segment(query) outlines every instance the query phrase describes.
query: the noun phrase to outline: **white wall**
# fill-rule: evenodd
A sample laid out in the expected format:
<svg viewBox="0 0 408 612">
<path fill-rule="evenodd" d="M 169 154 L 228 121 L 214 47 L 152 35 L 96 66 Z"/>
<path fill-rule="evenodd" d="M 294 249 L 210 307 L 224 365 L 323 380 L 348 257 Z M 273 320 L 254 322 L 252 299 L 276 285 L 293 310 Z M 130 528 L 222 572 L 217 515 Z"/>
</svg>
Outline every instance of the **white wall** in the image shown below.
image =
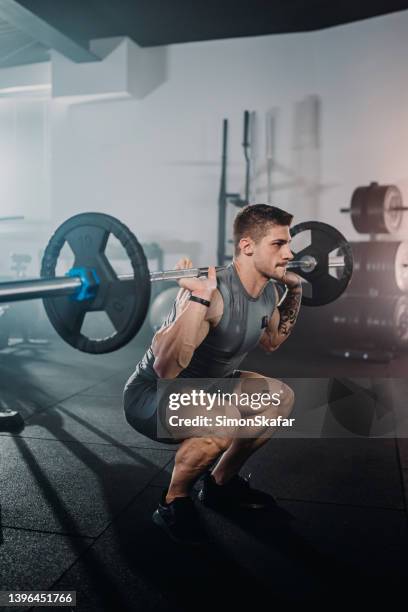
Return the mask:
<svg viewBox="0 0 408 612">
<path fill-rule="evenodd" d="M 355 186 L 376 180 L 380 183 L 396 183 L 402 191 L 406 205 L 408 197 L 408 11 L 321 32 L 314 47 L 319 79 L 318 92 L 322 99 L 323 113 L 322 137 L 323 141 L 322 172 L 325 182 L 338 185 L 332 190 L 326 191 L 321 203 L 321 220 L 331 220 L 340 226 L 341 218 L 331 213 L 334 203 L 347 204 L 351 192 Z M 400 236 L 408 236 L 408 222 Z M 347 230 L 352 224 L 345 223 L 343 227 Z M 350 229 L 350 236 L 358 236 Z"/>
<path fill-rule="evenodd" d="M 264 131 L 265 112 L 277 107 L 277 161 L 281 169 L 274 174 L 275 187 L 285 183 L 295 167 L 294 136 L 294 105 L 311 94 L 319 96 L 321 104 L 320 188 L 316 197 L 317 214 L 300 188 L 281 188 L 275 192 L 274 203 L 295 213 L 297 222 L 313 217 L 333 223 L 351 239 L 357 238 L 348 218 L 337 211 L 348 204 L 354 187 L 375 180 L 384 183 L 397 183 L 408 202 L 408 64 L 408 11 L 317 32 L 176 45 L 167 48 L 167 81 L 143 99 L 71 104 L 52 101 L 51 138 L 52 220 L 55 224 L 76 213 L 91 210 L 113 214 L 129 225 L 142 242 L 156 240 L 168 248 L 171 240 L 181 241 L 197 263 L 203 265 L 215 262 L 222 118 L 230 118 L 229 188 L 234 191 L 243 187 L 244 168 L 241 147 L 243 109 L 257 111 L 259 136 L 259 162 L 263 165 L 265 152 Z M 166 259 L 167 267 L 175 263 L 175 253 Z M 174 246 L 175 251 L 184 249 L 183 244 Z"/>
<path fill-rule="evenodd" d="M 291 126 L 292 110 L 287 102 L 303 96 L 305 91 L 314 91 L 316 79 L 310 62 L 312 39 L 311 35 L 268 37 L 177 45 L 168 49 L 168 80 L 142 101 L 124 101 L 65 106 L 59 105 L 53 141 L 53 197 L 55 216 L 58 220 L 82 210 L 96 210 L 114 214 L 131 226 L 142 241 L 155 240 L 167 243 L 169 239 L 199 242 L 202 248 L 193 250 L 198 263 L 214 262 L 217 227 L 217 204 L 220 170 L 222 119 L 227 116 L 230 120 L 229 173 L 229 188 L 235 191 L 243 186 L 242 141 L 242 116 L 244 108 L 255 109 L 263 114 L 272 104 L 282 107 L 279 141 L 279 149 L 283 163 L 290 163 L 290 144 L 284 136 Z M 287 192 L 281 202 L 284 206 L 289 196 Z"/>
<path fill-rule="evenodd" d="M 48 104 L 47 100 L 21 99 L 0 99 L 0 216 L 22 215 L 28 218 L 45 218 L 50 216 L 50 200 L 49 196 L 50 180 L 50 167 L 48 129 Z"/>
</svg>

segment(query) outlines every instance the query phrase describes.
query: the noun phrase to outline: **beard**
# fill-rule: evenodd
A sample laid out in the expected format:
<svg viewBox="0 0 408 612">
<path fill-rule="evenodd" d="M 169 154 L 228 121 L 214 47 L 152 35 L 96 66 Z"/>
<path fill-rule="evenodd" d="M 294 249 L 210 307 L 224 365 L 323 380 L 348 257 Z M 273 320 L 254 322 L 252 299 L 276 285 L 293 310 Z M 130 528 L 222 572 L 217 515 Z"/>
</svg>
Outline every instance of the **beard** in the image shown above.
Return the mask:
<svg viewBox="0 0 408 612">
<path fill-rule="evenodd" d="M 263 265 L 260 261 L 259 266 L 257 263 L 256 267 L 257 271 L 268 280 L 282 280 L 285 274 L 286 270 L 286 264 L 276 264 L 273 268 L 270 264 L 268 265 Z"/>
</svg>

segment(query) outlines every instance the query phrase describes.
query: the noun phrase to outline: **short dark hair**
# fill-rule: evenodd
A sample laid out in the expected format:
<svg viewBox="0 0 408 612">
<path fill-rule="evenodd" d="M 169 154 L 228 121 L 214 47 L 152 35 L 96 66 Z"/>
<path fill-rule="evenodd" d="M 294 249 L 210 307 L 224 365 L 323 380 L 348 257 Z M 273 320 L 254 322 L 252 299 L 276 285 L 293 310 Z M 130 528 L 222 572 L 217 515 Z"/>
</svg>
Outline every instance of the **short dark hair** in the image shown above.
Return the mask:
<svg viewBox="0 0 408 612">
<path fill-rule="evenodd" d="M 235 252 L 235 256 L 240 253 L 239 244 L 240 240 L 245 236 L 251 237 L 255 242 L 259 242 L 267 233 L 271 225 L 289 226 L 294 216 L 277 207 L 264 204 L 256 204 L 246 206 L 238 213 L 234 221 L 233 230 L 233 237 Z"/>
</svg>

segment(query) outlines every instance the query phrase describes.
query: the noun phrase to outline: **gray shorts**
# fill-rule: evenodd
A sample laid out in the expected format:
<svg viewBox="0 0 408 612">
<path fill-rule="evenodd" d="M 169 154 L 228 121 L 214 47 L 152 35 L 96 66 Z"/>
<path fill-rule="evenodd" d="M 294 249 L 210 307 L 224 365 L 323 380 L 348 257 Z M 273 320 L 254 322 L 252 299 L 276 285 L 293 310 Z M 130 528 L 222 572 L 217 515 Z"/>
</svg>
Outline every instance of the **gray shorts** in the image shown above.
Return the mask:
<svg viewBox="0 0 408 612">
<path fill-rule="evenodd" d="M 139 374 L 132 374 L 125 386 L 123 397 L 123 401 L 125 416 L 127 421 L 135 430 L 153 440 L 168 444 L 179 444 L 181 440 L 170 438 L 158 437 L 157 426 L 157 420 L 159 416 L 157 388 L 157 382 Z M 241 374 L 240 370 L 235 370 L 230 374 L 224 378 L 239 378 Z"/>
</svg>

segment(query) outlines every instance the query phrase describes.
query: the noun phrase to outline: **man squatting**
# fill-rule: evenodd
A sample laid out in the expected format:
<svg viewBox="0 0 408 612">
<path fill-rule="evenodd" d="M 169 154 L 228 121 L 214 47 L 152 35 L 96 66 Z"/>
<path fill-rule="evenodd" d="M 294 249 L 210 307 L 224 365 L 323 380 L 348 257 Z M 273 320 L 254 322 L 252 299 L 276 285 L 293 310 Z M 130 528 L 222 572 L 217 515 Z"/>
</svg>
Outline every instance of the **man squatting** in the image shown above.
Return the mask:
<svg viewBox="0 0 408 612">
<path fill-rule="evenodd" d="M 301 278 L 285 268 L 294 257 L 290 249 L 290 226 L 293 215 L 273 206 L 258 204 L 246 206 L 236 216 L 233 227 L 234 255 L 232 263 L 216 274 L 215 267 L 210 267 L 206 278 L 185 278 L 178 281 L 181 288 L 170 313 L 127 383 L 124 392 L 124 408 L 127 421 L 136 431 L 156 441 L 158 416 L 157 379 L 194 378 L 238 379 L 242 387 L 254 384 L 271 394 L 282 393 L 279 406 L 270 406 L 256 413 L 266 417 L 287 419 L 295 403 L 292 388 L 280 381 L 254 372 L 238 370 L 238 365 L 258 344 L 267 352 L 275 351 L 289 336 L 297 319 L 302 297 Z M 268 441 L 276 428 L 260 425 L 251 438 L 225 435 L 187 435 L 184 440 L 159 439 L 168 443 L 179 443 L 169 487 L 164 492 L 152 519 L 176 542 L 199 543 L 206 537 L 190 494 L 193 484 L 204 474 L 198 500 L 215 509 L 227 509 L 232 507 L 265 508 L 273 501 L 271 497 L 250 487 L 248 481 L 238 474 L 250 456 Z M 228 416 L 247 417 L 252 410 L 230 405 Z M 286 296 L 280 304 L 277 286 L 271 279 L 281 281 L 287 288 Z M 182 257 L 176 268 L 192 267 L 192 261 Z"/>
</svg>

